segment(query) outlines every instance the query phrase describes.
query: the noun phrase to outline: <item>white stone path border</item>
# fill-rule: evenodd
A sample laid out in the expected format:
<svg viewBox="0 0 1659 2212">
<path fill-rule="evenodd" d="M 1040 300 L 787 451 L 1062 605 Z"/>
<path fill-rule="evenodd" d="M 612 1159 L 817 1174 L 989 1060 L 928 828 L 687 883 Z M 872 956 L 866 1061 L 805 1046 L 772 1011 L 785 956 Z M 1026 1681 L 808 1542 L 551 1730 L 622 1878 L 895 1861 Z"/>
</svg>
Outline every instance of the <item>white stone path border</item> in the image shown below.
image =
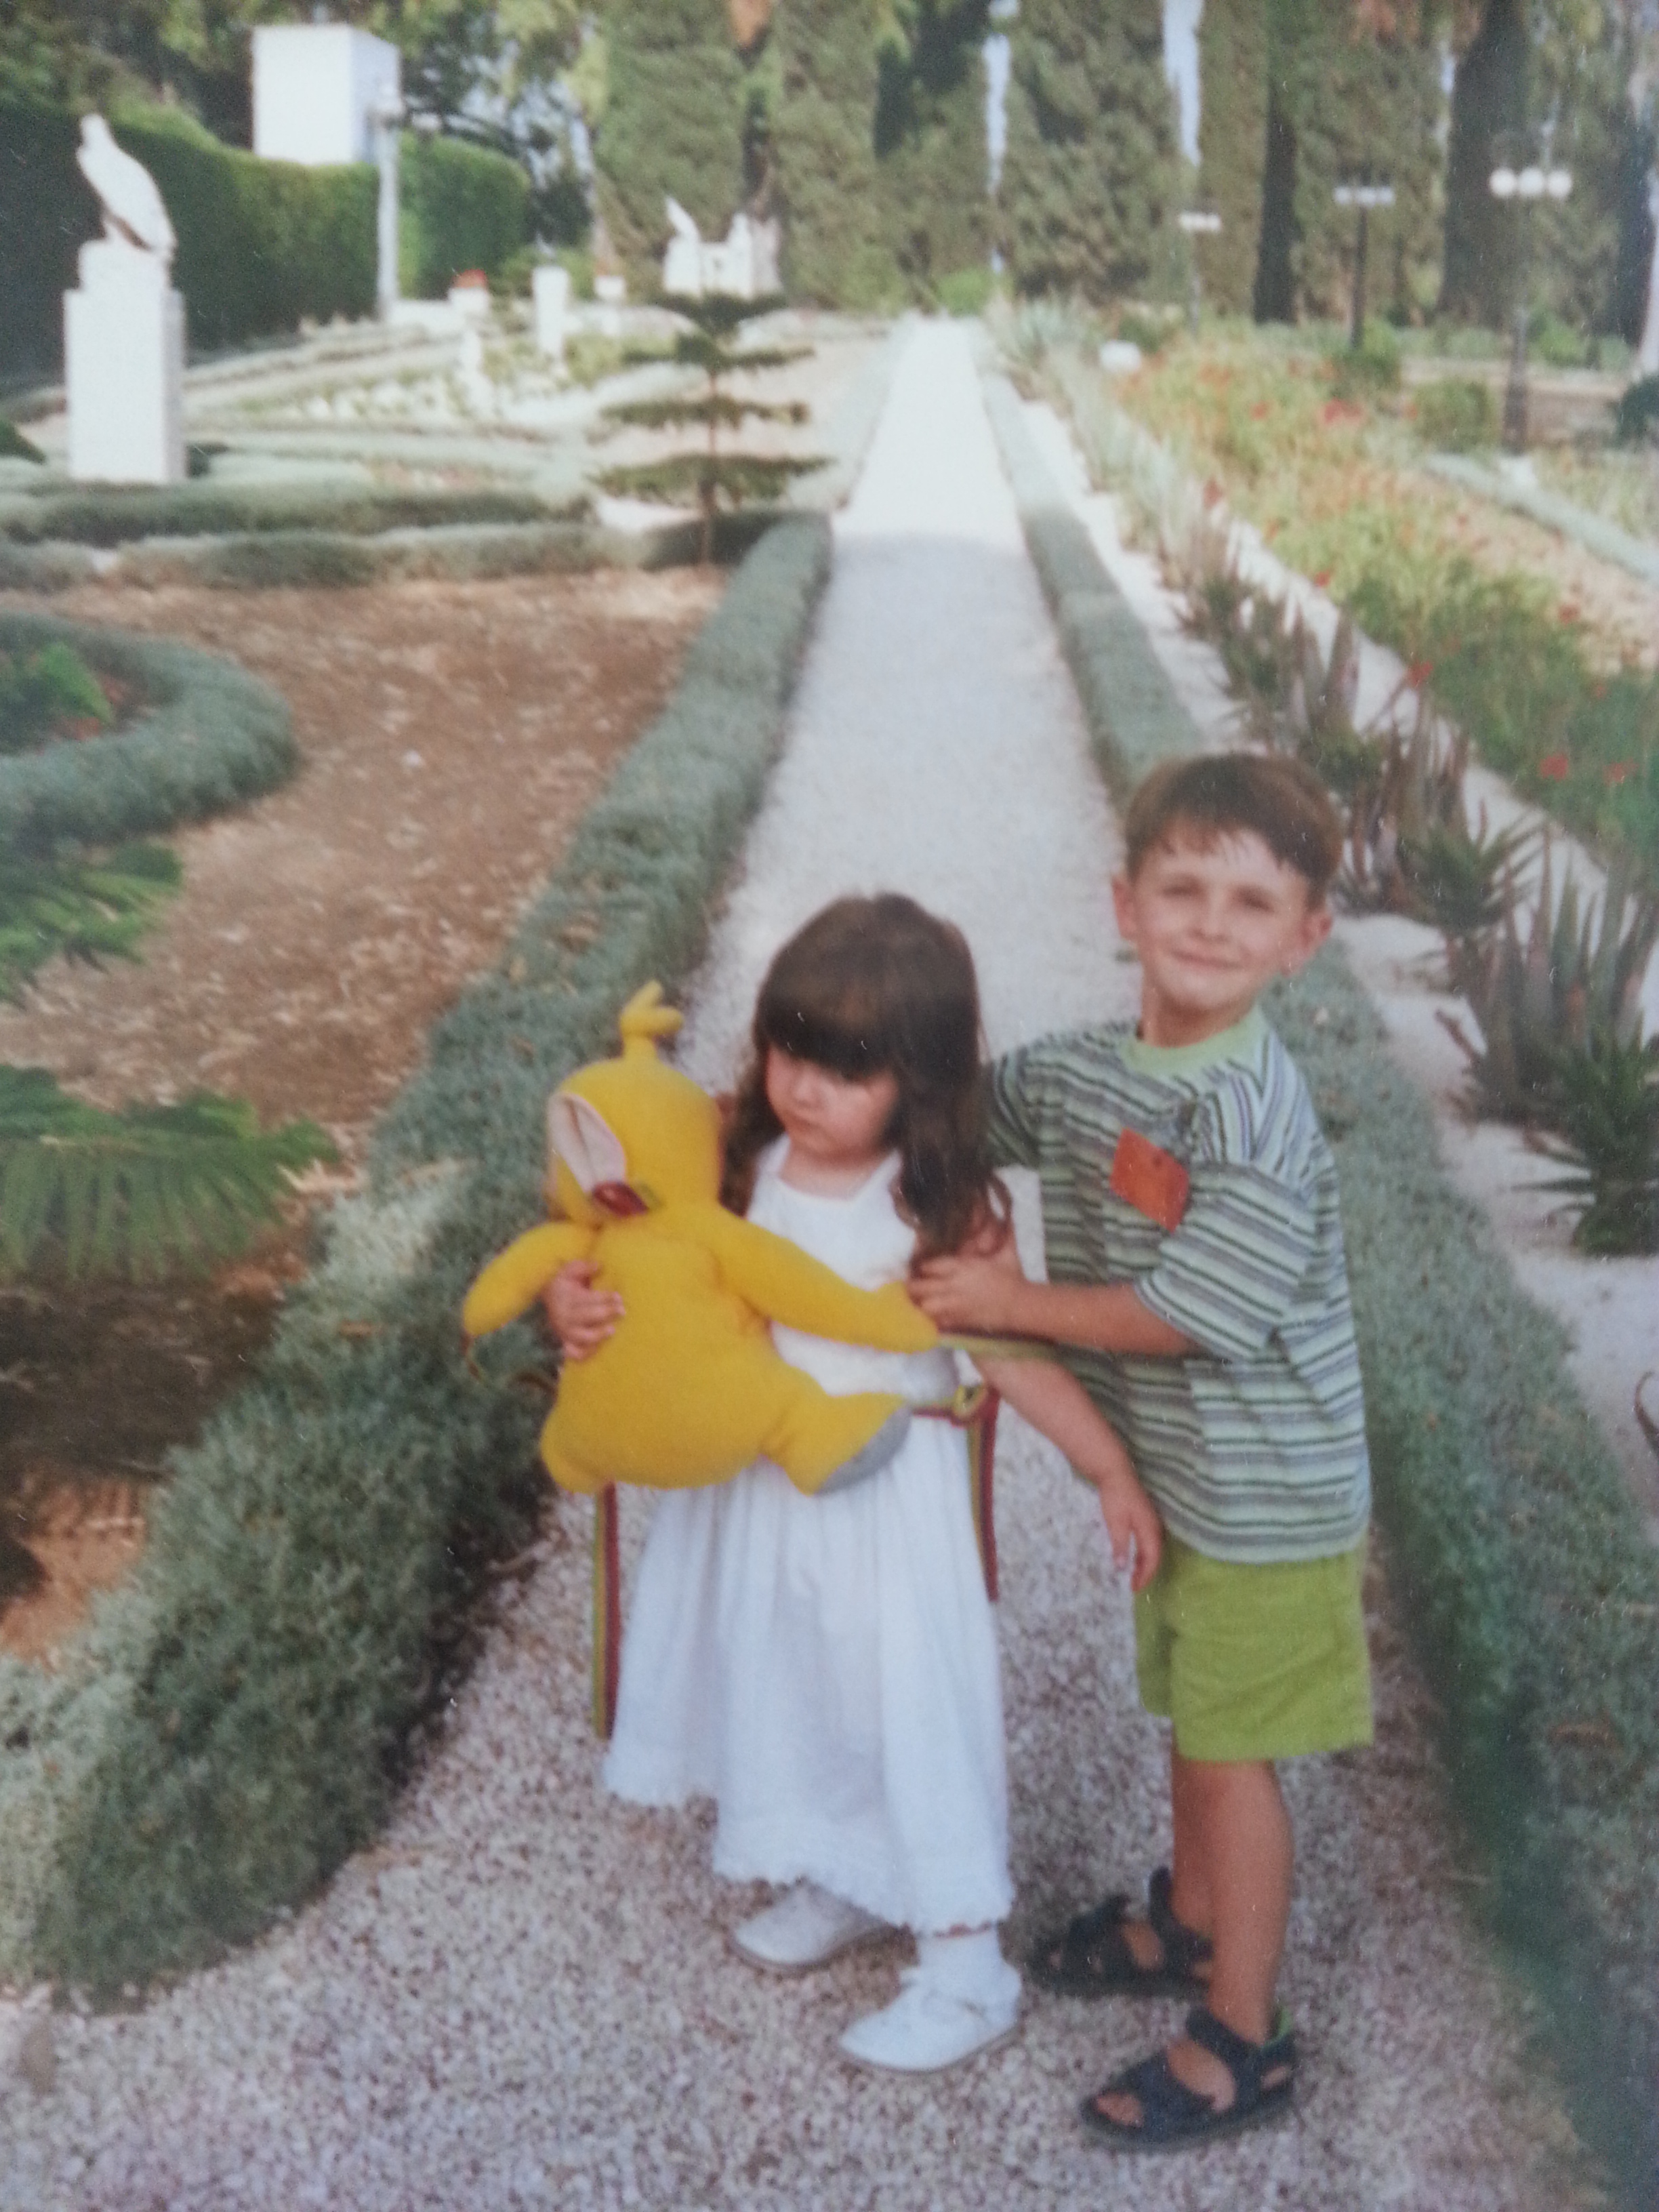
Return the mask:
<svg viewBox="0 0 1659 2212">
<path fill-rule="evenodd" d="M 605 1797 L 586 1719 L 588 1509 L 561 1503 L 531 1585 L 513 1593 L 445 1738 L 378 1847 L 358 1856 L 289 1927 L 125 2016 L 58 2019 L 54 2086 L 0 2085 L 0 2203 L 8 2212 L 476 2211 L 533 2206 L 800 2212 L 1051 2212 L 1103 2203 L 1165 2212 L 1552 2212 L 1592 2201 L 1518 1997 L 1472 1928 L 1429 1741 L 1426 1703 L 1376 1584 L 1378 1749 L 1289 1771 L 1302 1856 L 1285 1982 L 1304 2051 L 1298 2109 L 1288 2124 L 1176 2160 L 1109 2160 L 1078 2129 L 1077 2099 L 1176 2025 L 1179 2008 L 1031 1999 L 1020 2039 L 966 2069 L 919 2082 L 854 2073 L 833 2048 L 841 2027 L 893 1993 L 903 1939 L 796 1983 L 759 1977 L 730 1954 L 725 1931 L 755 1900 L 709 1875 L 706 1814 L 641 1813 Z M 961 920 L 982 963 L 993 1045 L 1128 1004 L 1133 974 L 1115 959 L 1105 885 L 1115 838 L 958 329 L 927 325 L 904 355 L 858 496 L 837 525 L 837 563 L 798 696 L 790 740 L 693 1001 L 692 1064 L 725 1079 L 759 969 L 781 933 L 835 892 L 878 884 L 905 888 Z M 1018 1906 L 1006 1940 L 1018 1956 L 1043 1924 L 1114 1883 L 1136 1887 L 1165 1850 L 1163 1737 L 1135 1704 L 1125 1591 L 1111 1575 L 1091 1496 L 1012 1423 L 1000 1486 L 1005 1665 Z"/>
<path fill-rule="evenodd" d="M 1468 1062 L 1445 1025 L 1449 1018 L 1478 1043 L 1480 1031 L 1465 1002 L 1443 989 L 1443 944 L 1438 932 L 1397 916 L 1348 916 L 1339 921 L 1338 937 L 1382 1019 L 1394 1057 L 1432 1103 L 1445 1166 L 1457 1188 L 1486 1212 L 1522 1289 L 1567 1331 L 1571 1372 L 1617 1457 L 1656 1541 L 1659 1541 L 1659 1464 L 1636 1421 L 1632 1402 L 1639 1379 L 1659 1366 L 1659 1257 L 1589 1258 L 1571 1249 L 1572 1212 L 1549 1186 L 1563 1171 L 1510 1126 L 1472 1120 L 1465 1108 Z M 1238 721 L 1218 653 L 1182 629 L 1182 603 L 1151 555 L 1126 545 L 1117 501 L 1091 489 L 1086 466 L 1060 417 L 1046 404 L 1027 404 L 1026 424 L 1112 577 L 1141 621 L 1176 692 L 1208 741 L 1218 747 L 1238 742 Z M 1297 609 L 1328 656 L 1340 614 L 1330 597 L 1277 559 L 1249 524 L 1234 521 L 1241 574 L 1275 601 Z M 1362 728 L 1382 721 L 1391 704 L 1404 720 L 1416 711 L 1401 657 L 1361 634 L 1356 720 Z M 1540 819 L 1498 775 L 1475 763 L 1465 777 L 1467 804 L 1496 829 Z M 1598 903 L 1606 888 L 1605 871 L 1568 832 L 1551 828 L 1557 892 L 1569 870 L 1586 899 Z M 1642 994 L 1647 1034 L 1659 1036 L 1659 952 L 1650 962 Z"/>
</svg>

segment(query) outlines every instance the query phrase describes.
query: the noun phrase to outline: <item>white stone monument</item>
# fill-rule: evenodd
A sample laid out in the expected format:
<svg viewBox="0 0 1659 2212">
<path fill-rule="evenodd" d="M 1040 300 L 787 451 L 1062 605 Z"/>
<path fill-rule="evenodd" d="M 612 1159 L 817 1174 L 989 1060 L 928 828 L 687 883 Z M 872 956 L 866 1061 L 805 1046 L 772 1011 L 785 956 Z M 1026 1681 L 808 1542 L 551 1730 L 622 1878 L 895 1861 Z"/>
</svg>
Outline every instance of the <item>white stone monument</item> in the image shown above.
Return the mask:
<svg viewBox="0 0 1659 2212">
<path fill-rule="evenodd" d="M 703 241 L 695 219 L 670 195 L 665 204 L 672 234 L 665 256 L 662 280 L 665 294 L 692 297 L 722 294 L 746 300 L 769 296 L 779 289 L 777 224 L 756 222 L 743 211 L 735 216 L 725 241 Z"/>
<path fill-rule="evenodd" d="M 100 202 L 105 234 L 80 249 L 79 289 L 64 295 L 65 374 L 68 404 L 70 474 L 77 481 L 163 483 L 182 481 L 187 471 L 183 423 L 184 303 L 170 281 L 176 238 L 158 190 L 147 171 L 116 144 L 102 117 L 84 117 L 77 161 Z"/>
<path fill-rule="evenodd" d="M 567 335 L 567 320 L 571 293 L 570 272 L 561 264 L 552 263 L 538 265 L 532 272 L 532 295 L 536 337 L 539 350 L 558 362 L 563 360 Z"/>
<path fill-rule="evenodd" d="M 341 23 L 259 25 L 253 31 L 253 152 L 263 157 L 313 166 L 365 161 L 376 159 L 380 114 L 401 109 L 400 58 L 396 46 Z"/>
</svg>

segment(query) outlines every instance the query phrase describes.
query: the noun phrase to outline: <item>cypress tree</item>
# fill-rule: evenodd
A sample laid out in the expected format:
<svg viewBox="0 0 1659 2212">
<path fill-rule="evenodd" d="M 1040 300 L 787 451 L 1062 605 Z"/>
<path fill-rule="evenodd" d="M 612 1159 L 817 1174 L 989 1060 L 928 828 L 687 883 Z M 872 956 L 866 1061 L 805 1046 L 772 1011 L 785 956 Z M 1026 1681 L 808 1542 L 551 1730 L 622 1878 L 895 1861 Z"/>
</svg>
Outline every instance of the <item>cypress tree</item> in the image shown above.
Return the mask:
<svg viewBox="0 0 1659 2212">
<path fill-rule="evenodd" d="M 1528 41 L 1522 0 L 1486 0 L 1479 31 L 1458 64 L 1455 80 L 1447 177 L 1442 313 L 1497 325 L 1507 318 L 1515 291 L 1518 225 L 1492 196 L 1488 180 L 1502 145 L 1517 152 L 1525 125 L 1528 92 Z"/>
<path fill-rule="evenodd" d="M 1324 0 L 1315 9 L 1298 0 L 1292 44 L 1275 70 L 1296 136 L 1292 258 L 1297 310 L 1300 314 L 1341 319 L 1350 311 L 1356 229 L 1355 214 L 1335 205 L 1333 189 L 1342 181 L 1363 176 L 1393 184 L 1394 209 L 1370 218 L 1372 263 L 1367 299 L 1403 319 L 1431 308 L 1437 287 L 1441 246 L 1438 198 L 1441 155 L 1437 129 L 1443 105 L 1437 52 L 1426 34 L 1404 27 L 1386 32 L 1375 29 L 1367 0 Z"/>
<path fill-rule="evenodd" d="M 982 46 L 988 26 L 988 0 L 921 0 L 906 41 L 890 37 L 881 47 L 875 138 L 882 209 L 881 231 L 911 295 L 926 298 L 934 280 L 954 270 L 985 265 L 990 251 L 991 229 Z"/>
<path fill-rule="evenodd" d="M 790 297 L 860 309 L 896 304 L 904 289 L 897 263 L 883 233 L 874 131 L 880 80 L 876 12 L 871 0 L 784 0 L 773 21 L 779 87 L 773 130 L 775 177 L 784 229 L 784 276 Z"/>
<path fill-rule="evenodd" d="M 706 237 L 722 237 L 744 200 L 744 82 L 723 0 L 614 0 L 605 20 L 609 53 L 607 100 L 594 147 L 598 210 L 632 289 L 649 295 L 659 286 L 660 251 L 670 230 L 664 204 L 670 193 L 685 207 Z"/>
<path fill-rule="evenodd" d="M 1267 29 L 1263 0 L 1206 0 L 1200 27 L 1200 201 L 1222 216 L 1222 232 L 1194 240 L 1206 301 L 1220 311 L 1241 313 L 1251 309 L 1262 219 L 1268 112 Z"/>
<path fill-rule="evenodd" d="M 1167 231 L 1177 194 L 1174 106 L 1163 70 L 1160 0 L 1024 0 L 1012 27 L 1012 65 L 1007 101 L 1007 147 L 1001 182 L 1001 216 L 1006 255 L 1018 289 L 1027 295 L 1074 291 L 1095 301 L 1137 291 L 1168 256 Z"/>
</svg>

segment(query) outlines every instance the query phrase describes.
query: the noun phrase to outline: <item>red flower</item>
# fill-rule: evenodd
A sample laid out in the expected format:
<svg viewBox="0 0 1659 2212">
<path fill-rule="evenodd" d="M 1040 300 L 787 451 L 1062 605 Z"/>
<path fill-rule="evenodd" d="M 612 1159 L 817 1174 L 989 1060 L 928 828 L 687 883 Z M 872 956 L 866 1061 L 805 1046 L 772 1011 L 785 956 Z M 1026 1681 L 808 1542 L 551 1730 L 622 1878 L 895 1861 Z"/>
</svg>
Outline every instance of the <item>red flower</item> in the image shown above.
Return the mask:
<svg viewBox="0 0 1659 2212">
<path fill-rule="evenodd" d="M 1280 526 L 1276 520 L 1271 520 L 1263 526 L 1261 533 L 1264 543 L 1271 543 L 1277 535 Z"/>
<path fill-rule="evenodd" d="M 1558 608 L 1558 619 L 1563 625 L 1571 626 L 1577 623 L 1581 619 L 1581 611 L 1576 603 L 1564 600 Z"/>
<path fill-rule="evenodd" d="M 1411 663 L 1406 671 L 1406 682 L 1413 690 L 1420 690 L 1433 673 L 1433 662 L 1427 660 L 1419 660 Z"/>
<path fill-rule="evenodd" d="M 1315 588 L 1323 591 L 1328 587 L 1332 579 L 1333 571 L 1328 568 L 1315 574 L 1310 580 Z"/>
<path fill-rule="evenodd" d="M 1224 496 L 1224 489 L 1218 481 L 1212 477 L 1206 481 L 1202 494 L 1203 504 L 1207 510 L 1219 504 Z"/>
<path fill-rule="evenodd" d="M 1251 418 L 1258 421 L 1265 418 L 1270 412 L 1269 403 L 1264 400 L 1254 404 L 1249 410 Z"/>
<path fill-rule="evenodd" d="M 1604 771 L 1604 781 L 1608 787 L 1616 787 L 1638 773 L 1639 763 L 1633 760 L 1614 763 Z"/>
<path fill-rule="evenodd" d="M 1538 772 L 1540 779 L 1549 781 L 1565 781 L 1571 773 L 1570 759 L 1565 752 L 1556 752 L 1546 757 L 1540 763 Z"/>
</svg>

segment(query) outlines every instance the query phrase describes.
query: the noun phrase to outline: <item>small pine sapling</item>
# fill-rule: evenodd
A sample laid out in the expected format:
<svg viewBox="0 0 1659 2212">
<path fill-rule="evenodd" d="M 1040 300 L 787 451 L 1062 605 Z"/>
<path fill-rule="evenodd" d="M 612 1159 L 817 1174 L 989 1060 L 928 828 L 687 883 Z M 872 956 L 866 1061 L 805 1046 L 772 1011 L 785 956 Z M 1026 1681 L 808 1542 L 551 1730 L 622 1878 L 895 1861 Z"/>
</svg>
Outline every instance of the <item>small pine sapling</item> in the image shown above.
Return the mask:
<svg viewBox="0 0 1659 2212">
<path fill-rule="evenodd" d="M 780 299 L 741 300 L 726 294 L 699 297 L 670 295 L 663 303 L 690 327 L 678 332 L 669 361 L 702 372 L 707 386 L 700 395 L 615 404 L 605 411 L 613 420 L 650 429 L 702 428 L 706 439 L 702 449 L 679 452 L 654 461 L 610 469 L 599 479 L 602 489 L 614 495 L 668 502 L 694 497 L 702 516 L 701 557 L 705 564 L 713 560 L 715 517 L 722 506 L 733 509 L 750 501 L 776 501 L 793 477 L 823 466 L 822 457 L 762 456 L 721 449 L 720 431 L 738 429 L 746 418 L 799 425 L 809 417 L 802 402 L 769 403 L 728 390 L 731 379 L 782 367 L 811 353 L 810 348 L 746 348 L 732 343 L 744 323 L 783 304 Z M 659 350 L 632 349 L 627 358 L 636 362 L 662 361 Z"/>
</svg>

